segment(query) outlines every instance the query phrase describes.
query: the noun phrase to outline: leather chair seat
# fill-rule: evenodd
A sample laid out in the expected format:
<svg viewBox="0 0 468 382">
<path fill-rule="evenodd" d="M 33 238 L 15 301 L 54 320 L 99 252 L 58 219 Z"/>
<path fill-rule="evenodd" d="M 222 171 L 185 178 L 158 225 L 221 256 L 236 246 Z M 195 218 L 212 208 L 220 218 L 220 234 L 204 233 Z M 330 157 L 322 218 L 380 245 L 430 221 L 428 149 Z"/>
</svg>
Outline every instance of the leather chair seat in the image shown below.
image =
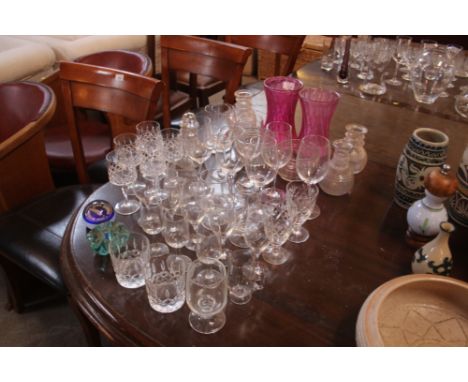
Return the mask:
<svg viewBox="0 0 468 382">
<path fill-rule="evenodd" d="M 0 253 L 13 263 L 17 265 L 41 280 L 61 291 L 66 292 L 66 288 L 63 281 L 59 267 L 59 259 L 61 242 L 67 225 L 73 213 L 96 188 L 96 186 L 89 185 L 85 186 L 71 186 L 56 190 L 46 194 L 20 208 L 7 213 L 0 216 Z"/>
<path fill-rule="evenodd" d="M 77 58 L 75 62 L 99 66 L 136 73 L 144 75 L 150 75 L 152 70 L 152 64 L 149 57 L 136 52 L 117 50 L 105 51 Z"/>
<path fill-rule="evenodd" d="M 210 89 L 215 86 L 222 86 L 223 82 L 211 77 L 201 75 L 197 75 L 197 89 L 202 90 Z M 189 83 L 190 74 L 187 72 L 178 72 L 176 75 L 177 79 L 177 83 L 189 87 L 190 81 Z"/>
<path fill-rule="evenodd" d="M 104 158 L 107 153 L 111 150 L 111 135 L 109 126 L 93 118 L 80 120 L 79 123 L 82 139 L 86 162 L 88 165 Z M 75 162 L 72 147 L 67 126 L 52 126 L 45 129 L 45 138 L 47 157 L 52 168 L 57 169 L 75 169 Z"/>
</svg>

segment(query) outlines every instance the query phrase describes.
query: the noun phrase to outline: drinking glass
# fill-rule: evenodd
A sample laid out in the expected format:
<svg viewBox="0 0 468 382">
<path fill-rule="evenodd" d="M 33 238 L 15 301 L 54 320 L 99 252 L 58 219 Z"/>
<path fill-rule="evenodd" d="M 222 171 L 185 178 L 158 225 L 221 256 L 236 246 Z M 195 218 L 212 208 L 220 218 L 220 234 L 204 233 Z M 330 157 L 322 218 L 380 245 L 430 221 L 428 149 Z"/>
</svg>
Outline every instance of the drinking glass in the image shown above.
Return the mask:
<svg viewBox="0 0 468 382">
<path fill-rule="evenodd" d="M 230 148 L 233 142 L 233 131 L 235 120 L 235 111 L 232 105 L 225 103 L 219 104 L 211 104 L 205 106 L 205 110 L 208 114 L 208 116 L 211 120 L 211 128 L 212 126 L 211 134 L 213 138 L 215 152 L 224 151 Z"/>
<path fill-rule="evenodd" d="M 172 165 L 170 169 L 170 176 L 173 176 L 175 172 L 176 163 L 184 158 L 184 150 L 183 137 L 180 133 L 179 129 L 173 128 L 166 128 L 161 130 L 161 133 L 164 145 L 164 152 L 165 158 L 168 163 Z"/>
<path fill-rule="evenodd" d="M 186 301 L 191 311 L 189 315 L 189 325 L 196 331 L 203 334 L 209 334 L 217 332 L 222 329 L 226 321 L 226 317 L 224 311 L 227 301 L 228 287 L 226 270 L 224 265 L 219 260 L 206 258 L 202 261 L 198 259 L 192 262 L 188 268 L 186 282 Z"/>
<path fill-rule="evenodd" d="M 210 132 L 207 128 L 201 127 L 200 126 L 196 128 L 187 129 L 183 130 L 182 134 L 183 142 L 185 150 L 185 154 L 193 161 L 198 165 L 199 171 L 201 170 L 203 165 L 210 156 L 211 154 L 211 149 L 209 144 Z"/>
<path fill-rule="evenodd" d="M 322 136 L 310 135 L 303 138 L 300 144 L 296 161 L 296 168 L 300 179 L 308 185 L 315 185 L 325 178 L 329 168 L 329 166 L 331 151 L 330 141 L 326 138 Z M 320 214 L 320 208 L 316 205 L 313 213 L 310 218 L 313 219 L 317 218 Z"/>
<path fill-rule="evenodd" d="M 162 313 L 169 313 L 174 312 L 181 308 L 185 301 L 185 286 L 186 268 L 188 265 L 185 260 L 181 257 L 165 254 L 150 256 L 145 272 L 145 283 L 150 306 L 156 311 Z"/>
<path fill-rule="evenodd" d="M 143 178 L 151 182 L 151 187 L 147 187 L 145 191 L 145 195 L 148 200 L 148 204 L 157 204 L 168 196 L 161 190 L 159 182 L 161 177 L 166 173 L 167 169 L 166 161 L 162 156 L 157 153 L 147 153 L 141 163 L 139 167 Z"/>
<path fill-rule="evenodd" d="M 109 182 L 114 185 L 121 187 L 122 193 L 124 197 L 124 201 L 119 201 L 114 207 L 115 211 L 122 215 L 130 215 L 138 211 L 142 204 L 137 200 L 129 199 L 125 187 L 128 186 L 136 181 L 138 176 L 137 169 L 133 164 L 128 162 L 127 160 L 130 155 L 129 150 L 125 148 L 122 148 L 117 151 L 111 151 L 106 155 L 106 159 L 108 172 Z"/>
<path fill-rule="evenodd" d="M 436 48 L 423 52 L 418 60 L 417 64 L 412 69 L 410 73 L 412 87 L 414 96 L 416 101 L 425 104 L 431 104 L 436 101 L 447 87 L 452 77 L 452 73 L 453 65 L 451 66 L 447 57 L 443 50 L 438 48 Z"/>
<path fill-rule="evenodd" d="M 307 241 L 310 235 L 308 231 L 302 226 L 310 217 L 313 213 L 319 191 L 318 187 L 315 185 L 308 185 L 299 181 L 289 182 L 286 188 L 286 197 L 287 209 L 290 215 L 292 224 L 292 231 L 288 241 L 296 243 L 301 243 Z"/>
<path fill-rule="evenodd" d="M 254 290 L 252 281 L 245 272 L 245 269 L 251 260 L 251 255 L 250 251 L 243 249 L 232 251 L 228 264 L 228 279 L 229 297 L 231 302 L 238 305 L 246 304 L 251 300 L 253 291 Z"/>
<path fill-rule="evenodd" d="M 109 253 L 117 281 L 120 285 L 126 288 L 137 288 L 143 286 L 145 283 L 145 265 L 148 259 L 149 253 L 149 240 L 145 235 L 131 231 L 128 238 L 123 244 L 121 241 L 110 241 L 109 246 Z"/>
<path fill-rule="evenodd" d="M 189 227 L 183 210 L 179 208 L 173 209 L 162 208 L 161 214 L 162 216 L 163 227 L 162 234 L 167 244 L 171 247 L 176 249 L 176 254 L 178 254 L 179 250 L 185 246 L 189 241 L 190 237 L 189 232 Z"/>
<path fill-rule="evenodd" d="M 271 183 L 275 179 L 276 175 L 276 170 L 268 165 L 265 161 L 262 156 L 258 156 L 254 158 L 249 160 L 245 164 L 245 169 L 249 180 L 253 183 L 255 190 L 260 190 L 264 187 Z"/>
<path fill-rule="evenodd" d="M 401 81 L 397 79 L 398 70 L 403 60 L 404 53 L 411 43 L 412 39 L 411 37 L 403 36 L 399 36 L 397 39 L 396 48 L 394 52 L 392 57 L 395 62 L 395 66 L 394 73 L 392 78 L 387 80 L 386 83 L 393 86 L 398 86 L 403 85 Z"/>
<path fill-rule="evenodd" d="M 252 253 L 252 258 L 250 263 L 245 267 L 245 271 L 248 276 L 254 283 L 254 288 L 258 290 L 263 289 L 268 272 L 268 270 L 264 263 L 260 262 L 260 255 L 264 249 L 268 246 L 268 240 L 265 231 L 265 210 L 263 205 L 254 200 L 248 205 L 244 233 L 245 241 Z"/>
<path fill-rule="evenodd" d="M 277 207 L 272 209 L 272 211 L 266 215 L 265 223 L 265 232 L 270 245 L 262 254 L 263 259 L 268 263 L 275 265 L 280 265 L 286 262 L 291 255 L 289 251 L 281 246 L 286 243 L 292 232 L 293 226 L 293 221 L 292 219 L 286 203 L 282 203 Z"/>
<path fill-rule="evenodd" d="M 234 147 L 237 153 L 241 158 L 244 165 L 254 158 L 258 157 L 260 154 L 260 129 L 256 126 L 241 124 L 240 123 L 235 125 L 234 136 Z M 255 191 L 255 187 L 251 180 L 244 174 L 241 175 L 236 182 L 236 188 L 241 192 L 245 194 L 250 194 Z"/>
<path fill-rule="evenodd" d="M 366 94 L 375 95 L 382 95 L 387 91 L 385 84 L 383 71 L 390 61 L 392 57 L 392 50 L 393 48 L 388 39 L 377 38 L 369 44 L 368 66 L 374 73 L 374 81 L 371 82 L 366 78 L 363 84 L 359 85 L 359 90 Z"/>
</svg>

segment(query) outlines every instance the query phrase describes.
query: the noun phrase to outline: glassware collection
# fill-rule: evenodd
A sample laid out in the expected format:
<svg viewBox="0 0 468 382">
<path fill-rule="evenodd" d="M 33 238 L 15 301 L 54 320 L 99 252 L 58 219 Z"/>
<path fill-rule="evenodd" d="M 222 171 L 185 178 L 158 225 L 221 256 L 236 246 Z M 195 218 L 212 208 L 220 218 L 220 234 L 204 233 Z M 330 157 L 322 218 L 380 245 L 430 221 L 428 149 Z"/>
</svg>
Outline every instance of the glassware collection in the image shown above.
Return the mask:
<svg viewBox="0 0 468 382">
<path fill-rule="evenodd" d="M 94 228 L 88 234 L 91 247 L 104 256 L 106 251 L 99 247 L 106 244 L 118 283 L 125 288 L 137 288 L 145 285 L 150 306 L 157 312 L 170 313 L 180 309 L 186 301 L 190 309 L 189 324 L 196 332 L 208 334 L 219 331 L 226 323 L 225 308 L 228 300 L 235 304 L 248 304 L 254 292 L 264 288 L 273 269 L 267 264 L 278 266 L 290 260 L 290 252 L 284 246 L 286 242 L 303 243 L 311 236 L 302 224 L 319 215 L 316 204 L 319 186 L 331 195 L 340 195 L 351 192 L 354 174 L 362 170 L 367 160 L 364 144 L 365 127 L 355 124 L 346 127 L 346 137 L 333 143 L 334 155 L 328 136 L 329 125 L 341 95 L 321 89 L 304 89 L 301 82 L 291 77 L 273 77 L 265 80 L 265 91 L 268 101 L 265 122 L 253 109 L 251 92 L 240 89 L 236 94 L 236 107 L 227 104 L 209 105 L 200 113 L 185 113 L 179 128 L 161 129 L 156 121 L 142 121 L 136 127 L 136 133 L 119 135 L 114 140 L 114 150 L 107 155 L 109 182 L 122 189 L 124 199 L 113 207 L 120 215 L 132 215 L 141 232 L 133 232 L 120 226 Z M 305 115 L 299 134 L 293 125 L 295 111 L 299 98 Z M 285 186 L 277 187 L 276 176 L 287 167 L 292 177 Z M 195 252 L 196 261 L 182 253 L 182 248 Z M 101 230 L 106 234 L 107 241 L 99 241 Z"/>
<path fill-rule="evenodd" d="M 407 81 L 416 101 L 423 104 L 433 104 L 439 98 L 448 97 L 447 89 L 453 88 L 457 78 L 466 78 L 468 74 L 468 60 L 462 47 L 455 44 L 441 44 L 431 40 L 422 40 L 418 43 L 408 36 L 399 36 L 395 39 L 366 36 L 358 36 L 354 38 L 347 36 L 333 38 L 331 46 L 325 45 L 320 67 L 327 72 L 336 71 L 337 82 L 344 85 L 348 84 L 348 79 L 344 80 L 345 68 L 357 70 L 356 77 L 364 81 L 357 86 L 361 93 L 373 96 L 380 96 L 387 92 L 388 86 L 403 88 L 403 83 Z M 460 95 L 454 97 L 454 106 L 457 113 L 467 119 L 465 95 L 466 91 L 460 89 Z M 350 41 L 349 55 L 343 46 Z"/>
</svg>

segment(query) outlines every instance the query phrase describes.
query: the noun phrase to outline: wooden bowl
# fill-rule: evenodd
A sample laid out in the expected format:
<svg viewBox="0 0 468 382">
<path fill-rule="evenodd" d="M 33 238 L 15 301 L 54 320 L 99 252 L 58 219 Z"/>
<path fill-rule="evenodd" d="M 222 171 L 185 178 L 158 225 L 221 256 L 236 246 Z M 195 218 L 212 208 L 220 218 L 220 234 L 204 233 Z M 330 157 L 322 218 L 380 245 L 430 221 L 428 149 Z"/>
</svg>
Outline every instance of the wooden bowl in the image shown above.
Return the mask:
<svg viewBox="0 0 468 382">
<path fill-rule="evenodd" d="M 468 283 L 448 277 L 424 274 L 415 274 L 395 278 L 383 284 L 371 293 L 366 300 L 360 310 L 356 326 L 356 342 L 358 346 L 468 346 Z"/>
</svg>

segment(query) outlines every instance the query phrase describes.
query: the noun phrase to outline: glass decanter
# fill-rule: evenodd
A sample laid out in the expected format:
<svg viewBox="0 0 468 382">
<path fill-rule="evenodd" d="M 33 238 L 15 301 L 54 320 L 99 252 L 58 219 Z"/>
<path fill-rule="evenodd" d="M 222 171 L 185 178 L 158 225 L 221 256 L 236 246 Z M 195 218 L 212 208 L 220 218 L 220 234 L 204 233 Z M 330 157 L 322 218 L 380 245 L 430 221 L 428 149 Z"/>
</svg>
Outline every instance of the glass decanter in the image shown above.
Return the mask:
<svg viewBox="0 0 468 382">
<path fill-rule="evenodd" d="M 257 122 L 257 118 L 254 110 L 252 106 L 252 99 L 253 95 L 250 91 L 243 89 L 239 89 L 234 94 L 236 99 L 235 112 L 237 122 L 242 124 L 251 126 L 252 128 L 256 126 Z"/>
<path fill-rule="evenodd" d="M 354 173 L 350 158 L 350 154 L 352 150 L 352 146 L 346 139 L 338 139 L 333 142 L 334 154 L 329 165 L 329 170 L 326 176 L 319 184 L 321 189 L 326 193 L 330 195 L 339 196 L 351 193 L 354 183 Z"/>
<path fill-rule="evenodd" d="M 354 174 L 360 173 L 365 167 L 367 163 L 367 153 L 364 147 L 365 143 L 365 136 L 369 130 L 364 126 L 356 123 L 352 123 L 345 126 L 346 133 L 345 134 L 345 140 L 351 144 L 352 148 L 350 154 L 350 159 L 351 165 L 353 169 Z"/>
</svg>

